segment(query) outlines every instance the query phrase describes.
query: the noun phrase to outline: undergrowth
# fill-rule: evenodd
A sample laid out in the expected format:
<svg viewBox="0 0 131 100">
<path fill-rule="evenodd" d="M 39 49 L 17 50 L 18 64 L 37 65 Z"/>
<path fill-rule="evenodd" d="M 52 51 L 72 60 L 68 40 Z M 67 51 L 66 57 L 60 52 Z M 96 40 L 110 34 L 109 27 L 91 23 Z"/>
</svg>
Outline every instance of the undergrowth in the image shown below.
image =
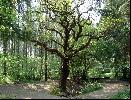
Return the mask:
<svg viewBox="0 0 131 100">
<path fill-rule="evenodd" d="M 130 90 L 123 90 L 121 91 L 120 91 L 116 94 L 111 97 L 110 99 L 130 99 Z"/>
<path fill-rule="evenodd" d="M 90 83 L 92 82 L 88 83 L 82 90 L 81 88 L 81 93 L 83 94 L 92 92 L 103 88 L 103 85 L 100 83 L 96 82 Z"/>
</svg>

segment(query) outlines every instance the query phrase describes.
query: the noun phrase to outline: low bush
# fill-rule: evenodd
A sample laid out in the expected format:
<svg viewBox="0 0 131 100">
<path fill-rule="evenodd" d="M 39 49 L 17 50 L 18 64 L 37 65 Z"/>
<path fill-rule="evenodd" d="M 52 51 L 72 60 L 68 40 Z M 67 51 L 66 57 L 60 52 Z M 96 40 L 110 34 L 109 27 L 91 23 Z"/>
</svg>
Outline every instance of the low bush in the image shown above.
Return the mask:
<svg viewBox="0 0 131 100">
<path fill-rule="evenodd" d="M 60 93 L 60 89 L 58 87 L 54 87 L 52 91 L 51 92 L 52 95 L 59 95 Z"/>
<path fill-rule="evenodd" d="M 83 94 L 92 92 L 103 88 L 102 84 L 97 82 L 92 83 L 90 82 L 89 84 L 85 86 L 86 87 L 82 89 L 81 92 Z"/>
<path fill-rule="evenodd" d="M 130 90 L 122 90 L 124 91 L 120 91 L 116 94 L 114 95 L 109 99 L 130 99 Z"/>
<path fill-rule="evenodd" d="M 0 84 L 13 84 L 14 83 L 14 79 L 7 75 L 8 76 L 0 75 Z"/>
<path fill-rule="evenodd" d="M 15 97 L 8 96 L 4 94 L 0 94 L 0 99 L 15 99 Z"/>
</svg>

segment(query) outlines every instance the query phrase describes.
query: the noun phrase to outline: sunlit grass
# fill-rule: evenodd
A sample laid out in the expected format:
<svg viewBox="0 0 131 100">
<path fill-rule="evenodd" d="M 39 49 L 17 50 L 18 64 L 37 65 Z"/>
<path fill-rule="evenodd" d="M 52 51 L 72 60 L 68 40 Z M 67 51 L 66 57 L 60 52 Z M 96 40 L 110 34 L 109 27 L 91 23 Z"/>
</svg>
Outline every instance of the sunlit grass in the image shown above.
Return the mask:
<svg viewBox="0 0 131 100">
<path fill-rule="evenodd" d="M 109 98 L 112 99 L 130 99 L 130 90 L 131 89 L 127 90 L 120 91 L 116 94 Z"/>
<path fill-rule="evenodd" d="M 11 77 L 7 75 L 8 76 L 0 75 L 0 84 L 13 84 L 14 82 L 13 83 L 13 78 L 11 78 Z"/>
<path fill-rule="evenodd" d="M 84 86 L 86 87 L 82 89 L 81 92 L 83 94 L 92 92 L 103 88 L 102 84 L 97 82 L 93 82 L 95 83 L 90 83 L 86 85 L 88 86 Z"/>
<path fill-rule="evenodd" d="M 0 99 L 14 99 L 16 98 L 8 95 L 2 94 L 0 94 Z"/>
</svg>

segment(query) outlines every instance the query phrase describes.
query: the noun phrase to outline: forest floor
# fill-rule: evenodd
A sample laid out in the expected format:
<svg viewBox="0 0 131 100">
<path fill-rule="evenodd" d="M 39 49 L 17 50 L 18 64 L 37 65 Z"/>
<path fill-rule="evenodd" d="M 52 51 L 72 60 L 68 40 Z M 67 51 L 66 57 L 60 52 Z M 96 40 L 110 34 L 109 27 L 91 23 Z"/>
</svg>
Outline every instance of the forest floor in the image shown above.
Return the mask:
<svg viewBox="0 0 131 100">
<path fill-rule="evenodd" d="M 78 96 L 72 98 L 79 99 L 108 99 L 119 91 L 127 89 L 130 89 L 130 85 L 129 82 L 120 81 L 116 80 L 105 80 L 107 81 L 103 82 L 104 86 L 103 89 L 98 90 L 87 94 L 82 94 Z"/>
<path fill-rule="evenodd" d="M 4 95 L 10 97 L 8 98 L 21 99 L 106 99 L 118 92 L 119 90 L 123 90 L 124 89 L 129 88 L 130 84 L 126 82 L 120 81 L 108 81 L 110 80 L 104 81 L 104 85 L 103 89 L 89 93 L 90 94 L 82 94 L 77 96 L 69 97 L 63 97 L 52 95 L 50 94 L 51 90 L 55 87 L 53 86 L 58 86 L 58 81 L 54 81 L 50 80 L 46 82 L 24 83 L 23 83 L 8 85 L 0 85 L 0 95 Z"/>
</svg>

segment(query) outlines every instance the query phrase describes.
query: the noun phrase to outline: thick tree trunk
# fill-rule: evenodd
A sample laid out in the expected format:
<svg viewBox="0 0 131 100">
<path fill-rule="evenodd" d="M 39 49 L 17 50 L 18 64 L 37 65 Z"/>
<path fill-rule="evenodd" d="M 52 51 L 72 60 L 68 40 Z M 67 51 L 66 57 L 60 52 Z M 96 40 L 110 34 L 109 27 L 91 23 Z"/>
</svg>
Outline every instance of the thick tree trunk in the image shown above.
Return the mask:
<svg viewBox="0 0 131 100">
<path fill-rule="evenodd" d="M 69 60 L 68 59 L 64 59 L 62 63 L 63 63 L 61 69 L 61 74 L 60 87 L 61 92 L 66 92 L 67 80 L 67 78 L 69 74 Z"/>
</svg>

